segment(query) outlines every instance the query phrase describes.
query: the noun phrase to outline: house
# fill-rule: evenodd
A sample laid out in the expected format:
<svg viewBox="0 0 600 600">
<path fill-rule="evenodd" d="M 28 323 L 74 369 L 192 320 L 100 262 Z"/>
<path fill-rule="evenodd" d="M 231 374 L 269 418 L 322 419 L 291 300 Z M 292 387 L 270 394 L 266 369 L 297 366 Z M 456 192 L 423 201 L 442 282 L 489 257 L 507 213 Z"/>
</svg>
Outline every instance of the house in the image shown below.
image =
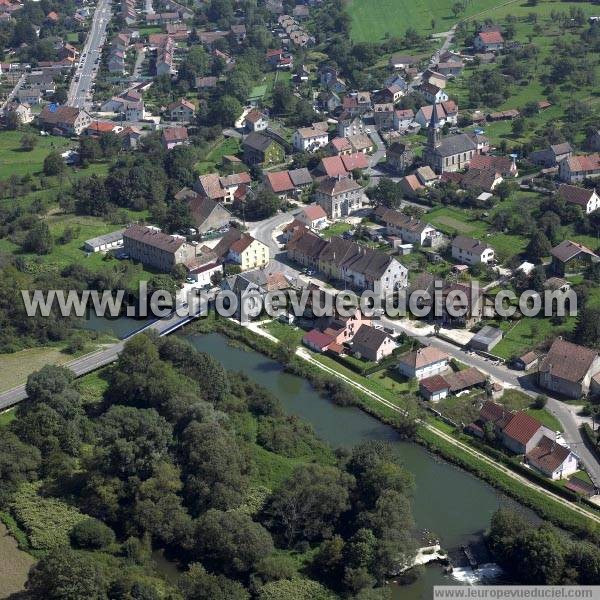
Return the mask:
<svg viewBox="0 0 600 600">
<path fill-rule="evenodd" d="M 340 106 L 342 105 L 342 101 L 337 93 L 329 90 L 330 91 L 324 91 L 319 94 L 317 99 L 320 108 L 330 113 L 334 111 Z"/>
<path fill-rule="evenodd" d="M 449 385 L 444 377 L 440 375 L 435 375 L 421 379 L 419 383 L 419 392 L 424 399 L 433 402 L 437 402 L 447 397 L 450 391 Z"/>
<path fill-rule="evenodd" d="M 30 105 L 26 103 L 19 103 L 11 105 L 8 109 L 8 112 L 13 112 L 16 116 L 20 124 L 26 124 L 31 123 L 34 119 L 34 115 L 32 114 Z"/>
<path fill-rule="evenodd" d="M 295 131 L 292 138 L 292 144 L 295 151 L 300 152 L 313 152 L 321 148 L 324 148 L 329 142 L 328 130 L 319 126 L 313 125 L 309 127 L 300 128 Z"/>
<path fill-rule="evenodd" d="M 415 119 L 415 115 L 413 109 L 397 109 L 394 111 L 393 122 L 393 126 L 394 130 L 398 131 L 402 131 L 408 128 Z"/>
<path fill-rule="evenodd" d="M 337 136 L 343 138 L 349 138 L 349 136 L 360 134 L 364 131 L 364 124 L 362 120 L 359 116 L 352 115 L 350 112 L 344 111 L 338 116 Z"/>
<path fill-rule="evenodd" d="M 444 102 L 448 100 L 448 96 L 446 92 L 441 88 L 436 85 L 429 83 L 422 83 L 417 89 L 423 96 L 428 103 L 433 104 Z"/>
<path fill-rule="evenodd" d="M 493 171 L 505 178 L 518 176 L 518 171 L 515 160 L 507 157 L 491 155 L 475 154 L 469 164 L 469 169 L 488 170 Z"/>
<path fill-rule="evenodd" d="M 500 31 L 481 31 L 474 37 L 473 45 L 476 51 L 485 53 L 498 51 L 504 49 L 504 39 Z"/>
<path fill-rule="evenodd" d="M 456 125 L 458 122 L 458 107 L 454 101 L 448 100 L 437 104 L 436 104 L 438 127 L 442 127 L 447 123 L 450 125 Z M 415 123 L 425 128 L 429 127 L 433 110 L 433 105 L 425 105 L 420 108 L 414 118 Z"/>
<path fill-rule="evenodd" d="M 390 355 L 398 346 L 391 336 L 386 333 L 381 329 L 377 329 L 369 325 L 362 324 L 354 336 L 352 342 L 352 351 L 355 356 L 359 356 L 370 361 L 377 362 Z"/>
<path fill-rule="evenodd" d="M 379 217 L 386 227 L 388 235 L 399 236 L 404 243 L 419 244 L 425 246 L 429 246 L 436 245 L 434 241 L 441 237 L 440 232 L 436 230 L 433 226 L 416 218 L 392 209 L 388 209 Z"/>
<path fill-rule="evenodd" d="M 448 369 L 448 355 L 444 352 L 432 346 L 425 346 L 414 351 L 408 352 L 399 357 L 398 369 L 401 374 L 410 379 L 415 378 L 420 380 L 431 376 L 440 374 Z"/>
<path fill-rule="evenodd" d="M 587 178 L 595 178 L 600 177 L 600 153 L 587 155 L 571 156 L 562 160 L 558 163 L 559 171 L 559 178 L 563 181 L 569 183 L 574 183 L 581 182 Z"/>
<path fill-rule="evenodd" d="M 364 154 L 369 154 L 373 152 L 374 148 L 374 144 L 371 138 L 366 134 L 357 134 L 348 136 L 348 139 L 352 147 L 354 152 L 360 152 Z"/>
<path fill-rule="evenodd" d="M 552 145 L 545 149 L 532 152 L 528 157 L 529 160 L 535 164 L 548 168 L 557 166 L 559 162 L 572 156 L 573 150 L 569 142 L 565 142 L 558 144 Z"/>
<path fill-rule="evenodd" d="M 470 265 L 483 264 L 488 264 L 494 260 L 494 249 L 482 242 L 476 239 L 463 236 L 456 236 L 452 242 L 452 257 L 461 263 Z"/>
<path fill-rule="evenodd" d="M 106 252 L 112 249 L 118 248 L 123 246 L 123 234 L 124 230 L 122 229 L 116 231 L 84 241 L 84 247 L 87 252 Z"/>
<path fill-rule="evenodd" d="M 381 91 L 379 95 L 381 102 L 386 103 L 390 103 L 393 105 L 399 102 L 404 94 L 406 89 L 407 88 L 397 84 L 390 84 Z"/>
<path fill-rule="evenodd" d="M 419 180 L 416 175 L 412 174 L 403 177 L 399 180 L 399 184 L 403 194 L 408 197 L 413 198 L 418 197 L 420 191 L 425 189 L 425 187 Z"/>
<path fill-rule="evenodd" d="M 388 294 L 407 286 L 408 270 L 394 258 L 380 251 L 371 249 L 334 235 L 328 242 L 311 231 L 305 231 L 292 238 L 287 245 L 288 258 L 307 267 L 314 268 L 333 280 L 344 282 L 349 287 L 362 290 L 378 290 L 383 294 Z"/>
<path fill-rule="evenodd" d="M 84 131 L 83 135 L 90 137 L 99 137 L 105 134 L 110 133 L 120 133 L 123 129 L 113 121 L 107 121 L 93 120 L 90 124 L 86 130 Z"/>
<path fill-rule="evenodd" d="M 595 253 L 585 246 L 576 242 L 569 240 L 565 240 L 551 250 L 551 271 L 555 274 L 561 277 L 578 274 L 586 268 L 590 264 L 600 261 L 600 258 Z"/>
<path fill-rule="evenodd" d="M 268 188 L 282 199 L 287 197 L 298 198 L 305 196 L 312 186 L 313 180 L 307 168 L 301 168 L 287 171 L 273 172 L 269 172 L 265 174 L 265 180 Z"/>
<path fill-rule="evenodd" d="M 268 117 L 263 113 L 256 109 L 252 109 L 244 118 L 243 124 L 246 131 L 253 132 L 259 132 L 264 130 L 268 128 L 269 122 Z"/>
<path fill-rule="evenodd" d="M 407 69 L 418 65 L 420 61 L 418 58 L 411 56 L 399 54 L 394 54 L 389 58 L 389 63 L 390 67 L 396 70 Z"/>
<path fill-rule="evenodd" d="M 216 202 L 221 202 L 225 204 L 230 204 L 234 202 L 235 195 L 240 187 L 249 185 L 251 182 L 251 177 L 246 171 L 225 176 L 220 176 L 216 173 L 207 174 L 200 176 L 194 185 L 194 190 L 200 194 Z"/>
<path fill-rule="evenodd" d="M 512 364 L 515 368 L 520 370 L 527 371 L 531 369 L 538 364 L 539 358 L 538 353 L 530 351 L 514 360 Z"/>
<path fill-rule="evenodd" d="M 240 44 L 245 40 L 247 35 L 246 26 L 243 24 L 234 24 L 230 26 L 230 36 L 235 43 Z"/>
<path fill-rule="evenodd" d="M 468 173 L 461 175 L 459 180 L 461 188 L 468 190 L 480 190 L 484 192 L 490 193 L 499 185 L 503 182 L 503 179 L 499 172 L 493 169 L 481 169 L 473 168 L 469 165 Z"/>
<path fill-rule="evenodd" d="M 423 73 L 422 77 L 422 81 L 433 85 L 443 89 L 445 88 L 448 80 L 446 76 L 439 72 L 435 71 L 432 69 L 426 69 Z"/>
<path fill-rule="evenodd" d="M 327 316 L 319 317 L 317 324 L 318 329 L 332 338 L 335 344 L 339 347 L 353 342 L 356 335 L 362 326 L 370 326 L 371 320 L 367 318 L 362 314 L 361 310 L 357 308 L 349 316 L 343 316 L 336 313 L 332 316 Z"/>
<path fill-rule="evenodd" d="M 399 142 L 393 142 L 388 148 L 386 153 L 387 161 L 387 165 L 397 174 L 402 175 L 412 166 L 414 159 L 414 155 L 409 146 L 406 144 Z"/>
<path fill-rule="evenodd" d="M 435 70 L 439 73 L 449 78 L 459 76 L 462 72 L 464 68 L 464 64 L 461 59 L 457 61 L 452 61 L 438 62 L 435 66 Z"/>
<path fill-rule="evenodd" d="M 339 156 L 324 157 L 319 164 L 318 171 L 329 177 L 349 177 L 353 171 L 366 169 L 369 165 L 367 158 L 363 153 L 351 153 L 349 154 L 343 154 Z"/>
<path fill-rule="evenodd" d="M 322 353 L 329 349 L 330 346 L 335 343 L 333 337 L 320 331 L 317 329 L 313 329 L 304 335 L 302 339 L 302 343 L 315 352 Z"/>
<path fill-rule="evenodd" d="M 558 480 L 567 478 L 578 470 L 578 458 L 569 448 L 560 444 L 550 437 L 544 435 L 536 446 L 525 455 L 525 462 L 552 480 Z"/>
<path fill-rule="evenodd" d="M 529 454 L 538 444 L 544 436 L 555 438 L 554 433 L 540 423 L 537 419 L 522 411 L 519 411 L 512 414 L 505 423 L 500 420 L 501 428 L 498 434 L 501 441 L 504 446 L 516 454 Z"/>
<path fill-rule="evenodd" d="M 167 36 L 162 43 L 158 46 L 156 55 L 155 68 L 156 74 L 157 76 L 166 75 L 170 76 L 175 74 L 176 70 L 174 60 L 175 42 L 173 38 Z"/>
<path fill-rule="evenodd" d="M 141 262 L 164 273 L 170 273 L 175 266 L 179 264 L 187 265 L 193 261 L 199 248 L 186 242 L 185 237 L 165 234 L 155 227 L 133 225 L 123 231 L 123 243 L 124 251 L 133 259 Z"/>
<path fill-rule="evenodd" d="M 214 89 L 217 85 L 218 79 L 216 76 L 207 76 L 203 77 L 196 77 L 195 80 L 194 87 L 199 91 L 210 89 Z"/>
<path fill-rule="evenodd" d="M 373 108 L 373 115 L 376 128 L 381 130 L 392 129 L 394 125 L 394 115 L 395 111 L 393 103 L 376 103 Z"/>
<path fill-rule="evenodd" d="M 305 226 L 314 230 L 320 230 L 327 226 L 327 215 L 324 209 L 319 204 L 310 204 L 302 209 L 296 216 L 296 220 L 304 224 Z"/>
<path fill-rule="evenodd" d="M 196 109 L 194 104 L 186 99 L 182 98 L 168 105 L 167 109 L 170 121 L 173 121 L 189 123 L 193 119 Z"/>
<path fill-rule="evenodd" d="M 231 213 L 222 205 L 207 197 L 191 192 L 195 195 L 189 200 L 189 211 L 194 223 L 194 227 L 200 234 L 211 230 L 219 229 L 228 225 L 232 218 Z"/>
<path fill-rule="evenodd" d="M 543 286 L 545 290 L 549 290 L 553 292 L 560 292 L 564 294 L 568 292 L 571 288 L 571 284 L 566 280 L 562 278 L 556 277 L 550 277 L 544 282 Z"/>
<path fill-rule="evenodd" d="M 162 130 L 162 137 L 163 145 L 167 151 L 179 145 L 186 144 L 188 143 L 188 135 L 186 127 L 169 127 Z"/>
<path fill-rule="evenodd" d="M 600 198 L 595 189 L 583 188 L 567 184 L 561 184 L 558 189 L 557 193 L 558 197 L 570 204 L 573 204 L 582 208 L 583 212 L 589 214 L 600 208 Z"/>
<path fill-rule="evenodd" d="M 429 187 L 433 185 L 437 182 L 439 178 L 429 166 L 425 165 L 416 169 L 415 174 L 423 186 Z"/>
<path fill-rule="evenodd" d="M 486 325 L 470 340 L 469 345 L 472 349 L 487 352 L 489 352 L 502 340 L 503 334 L 502 330 L 496 327 Z"/>
<path fill-rule="evenodd" d="M 78 136 L 88 127 L 91 122 L 91 117 L 87 111 L 75 107 L 65 106 L 59 106 L 52 104 L 44 107 L 39 116 L 39 123 L 42 128 L 57 131 L 59 135 L 72 136 Z"/>
<path fill-rule="evenodd" d="M 285 152 L 283 147 L 277 142 L 271 138 L 261 133 L 255 132 L 251 132 L 244 140 L 242 145 L 243 151 L 244 162 L 249 165 L 270 165 L 282 163 L 285 159 Z"/>
<path fill-rule="evenodd" d="M 326 177 L 320 184 L 316 191 L 315 198 L 317 202 L 325 211 L 329 219 L 334 220 L 348 216 L 362 208 L 363 188 L 355 181 L 349 177 L 338 176 L 340 177 Z"/>
<path fill-rule="evenodd" d="M 428 141 L 423 154 L 424 162 L 433 168 L 436 173 L 441 174 L 447 172 L 452 172 L 459 171 L 467 167 L 474 156 L 479 153 L 476 143 L 469 134 L 458 134 L 445 137 L 441 137 L 437 110 L 432 110 L 432 114 L 429 126 L 427 131 L 428 137 Z"/>
<path fill-rule="evenodd" d="M 353 150 L 352 146 L 347 138 L 336 137 L 330 141 L 328 148 L 331 154 L 337 156 L 348 154 L 352 154 Z"/>
<path fill-rule="evenodd" d="M 240 265 L 242 271 L 259 268 L 268 265 L 270 258 L 269 251 L 269 247 L 264 244 L 247 233 L 243 232 L 236 228 L 232 227 L 223 237 L 214 248 L 214 252 L 220 257 L 224 259 Z"/>
<path fill-rule="evenodd" d="M 548 390 L 573 399 L 578 399 L 588 394 L 590 389 L 591 378 L 600 371 L 600 358 L 597 352 L 582 346 L 571 343 L 559 337 L 555 339 L 550 349 L 541 362 L 538 371 L 539 385 Z"/>
</svg>

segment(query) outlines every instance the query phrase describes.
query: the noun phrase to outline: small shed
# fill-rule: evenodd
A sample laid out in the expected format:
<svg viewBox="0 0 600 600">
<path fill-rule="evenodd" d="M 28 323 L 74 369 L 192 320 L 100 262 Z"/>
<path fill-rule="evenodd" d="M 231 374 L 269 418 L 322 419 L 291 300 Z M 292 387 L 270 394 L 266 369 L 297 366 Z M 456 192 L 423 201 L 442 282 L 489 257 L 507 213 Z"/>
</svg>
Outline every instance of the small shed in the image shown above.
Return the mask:
<svg viewBox="0 0 600 600">
<path fill-rule="evenodd" d="M 420 393 L 423 398 L 430 401 L 435 402 L 439 401 L 447 397 L 450 390 L 450 386 L 444 377 L 438 374 L 421 380 L 419 388 Z"/>
<path fill-rule="evenodd" d="M 122 247 L 123 243 L 123 229 L 87 240 L 84 242 L 84 247 L 87 252 L 105 252 L 111 249 Z"/>
<path fill-rule="evenodd" d="M 496 345 L 500 342 L 503 336 L 503 333 L 501 329 L 487 325 L 482 328 L 479 332 L 477 332 L 470 342 L 470 347 L 476 350 L 480 350 L 485 352 L 489 352 Z"/>
</svg>

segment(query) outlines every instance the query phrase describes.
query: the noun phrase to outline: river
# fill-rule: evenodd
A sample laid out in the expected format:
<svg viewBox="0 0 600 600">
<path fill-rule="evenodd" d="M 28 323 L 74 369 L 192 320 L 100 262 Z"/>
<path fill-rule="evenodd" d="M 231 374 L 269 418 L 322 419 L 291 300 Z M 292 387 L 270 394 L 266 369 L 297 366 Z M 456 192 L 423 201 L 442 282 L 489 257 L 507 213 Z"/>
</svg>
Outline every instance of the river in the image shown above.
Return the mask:
<svg viewBox="0 0 600 600">
<path fill-rule="evenodd" d="M 501 505 L 523 512 L 534 519 L 533 514 L 476 477 L 434 456 L 422 447 L 414 443 L 402 441 L 393 429 L 355 407 L 340 407 L 319 395 L 306 380 L 285 372 L 280 364 L 254 351 L 243 349 L 229 343 L 228 339 L 218 334 L 198 335 L 182 334 L 198 349 L 212 355 L 232 370 L 242 371 L 255 381 L 264 386 L 280 399 L 286 411 L 296 415 L 311 423 L 319 437 L 334 446 L 351 447 L 365 439 L 387 441 L 396 448 L 406 468 L 414 474 L 416 484 L 413 502 L 413 511 L 418 529 L 431 531 L 439 537 L 443 548 L 453 554 L 464 543 L 481 537 L 481 533 L 488 527 L 493 512 Z M 455 578 L 444 576 L 440 567 L 428 567 L 423 577 L 410 586 L 394 587 L 394 600 L 414 600 L 432 597 L 432 585 L 457 585 Z"/>
<path fill-rule="evenodd" d="M 355 407 L 339 407 L 317 393 L 307 381 L 284 371 L 281 364 L 257 352 L 232 345 L 227 338 L 219 334 L 189 334 L 184 330 L 178 334 L 190 341 L 197 349 L 211 354 L 229 369 L 243 372 L 277 396 L 288 413 L 297 415 L 311 424 L 319 437 L 334 447 L 344 446 L 350 448 L 365 439 L 387 441 L 395 447 L 403 463 L 414 476 L 416 485 L 413 501 L 413 511 L 418 530 L 427 530 L 439 537 L 442 547 L 454 557 L 463 544 L 481 538 L 481 534 L 489 525 L 491 516 L 498 507 L 505 506 L 523 513 L 532 520 L 537 520 L 536 515 L 474 476 L 435 456 L 418 444 L 401 440 L 395 430 Z M 412 600 L 431 599 L 433 585 L 455 585 L 459 583 L 453 576 L 445 576 L 440 566 L 430 566 L 416 582 L 409 586 L 392 586 L 394 600 Z M 104 320 L 93 316 L 86 326 L 91 329 L 107 332 L 122 338 L 140 327 L 143 322 L 132 319 Z"/>
</svg>

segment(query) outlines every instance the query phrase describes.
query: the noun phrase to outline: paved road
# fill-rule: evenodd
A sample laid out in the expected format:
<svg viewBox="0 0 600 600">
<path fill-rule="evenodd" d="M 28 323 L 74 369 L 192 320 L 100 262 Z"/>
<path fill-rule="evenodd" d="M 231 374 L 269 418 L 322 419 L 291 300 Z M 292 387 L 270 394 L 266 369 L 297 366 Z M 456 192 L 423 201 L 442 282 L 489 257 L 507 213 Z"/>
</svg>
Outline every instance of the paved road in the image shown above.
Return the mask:
<svg viewBox="0 0 600 600">
<path fill-rule="evenodd" d="M 111 18 L 111 0 L 99 0 L 93 18 L 88 35 L 77 66 L 76 73 L 71 82 L 67 104 L 79 108 L 85 108 L 91 106 L 92 94 L 92 85 L 96 75 L 100 57 L 105 39 L 107 25 Z"/>
</svg>

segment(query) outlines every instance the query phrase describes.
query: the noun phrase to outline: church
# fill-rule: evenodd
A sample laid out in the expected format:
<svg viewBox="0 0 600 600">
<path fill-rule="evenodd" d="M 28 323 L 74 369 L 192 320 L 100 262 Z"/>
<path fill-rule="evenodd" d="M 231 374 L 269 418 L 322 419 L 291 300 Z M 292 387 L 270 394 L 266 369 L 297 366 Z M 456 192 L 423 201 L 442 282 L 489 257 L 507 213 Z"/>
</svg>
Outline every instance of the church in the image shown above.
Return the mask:
<svg viewBox="0 0 600 600">
<path fill-rule="evenodd" d="M 479 153 L 475 138 L 475 134 L 460 134 L 443 137 L 441 135 L 441 131 L 437 110 L 432 110 L 432 113 L 427 133 L 428 141 L 423 154 L 424 162 L 430 166 L 437 174 L 441 174 L 445 172 L 453 172 L 461 170 L 468 166 L 473 156 Z"/>
</svg>

